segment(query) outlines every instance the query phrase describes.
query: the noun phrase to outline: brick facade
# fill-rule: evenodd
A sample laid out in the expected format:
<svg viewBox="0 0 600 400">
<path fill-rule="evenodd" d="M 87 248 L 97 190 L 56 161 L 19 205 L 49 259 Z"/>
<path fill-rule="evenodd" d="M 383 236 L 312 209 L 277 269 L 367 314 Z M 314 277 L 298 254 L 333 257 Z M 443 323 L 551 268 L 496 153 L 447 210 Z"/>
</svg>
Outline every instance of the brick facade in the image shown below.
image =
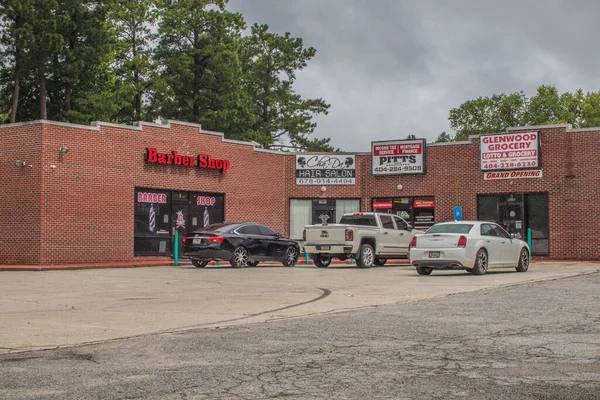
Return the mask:
<svg viewBox="0 0 600 400">
<path fill-rule="evenodd" d="M 435 221 L 452 220 L 453 205 L 463 205 L 465 219 L 477 219 L 477 194 L 526 193 L 549 193 L 550 257 L 557 259 L 577 259 L 600 260 L 600 240 L 596 232 L 600 224 L 600 168 L 595 151 L 600 145 L 600 129 L 573 129 L 563 125 L 536 127 L 541 133 L 543 178 L 485 181 L 480 170 L 479 140 L 448 144 L 427 144 L 427 173 L 423 175 L 372 176 L 370 150 L 356 154 L 356 186 L 328 186 L 324 195 L 320 186 L 297 186 L 295 182 L 295 155 L 258 150 L 250 143 L 224 140 L 222 134 L 202 131 L 198 125 L 175 122 L 165 125 L 143 123 L 138 126 L 125 126 L 102 123 L 86 126 L 40 121 L 0 126 L 0 264 L 43 264 L 145 260 L 134 256 L 134 189 L 138 187 L 220 193 L 225 193 L 225 221 L 253 221 L 264 223 L 281 232 L 289 233 L 289 198 L 360 198 L 363 211 L 370 211 L 372 198 L 435 196 Z M 147 164 L 144 160 L 147 146 L 166 153 L 173 151 L 192 156 L 202 153 L 231 161 L 231 168 L 224 175 L 217 171 L 166 165 Z M 22 167 L 15 166 L 15 160 L 23 160 L 28 164 Z M 69 147 L 65 154 L 58 151 L 62 145 Z"/>
</svg>

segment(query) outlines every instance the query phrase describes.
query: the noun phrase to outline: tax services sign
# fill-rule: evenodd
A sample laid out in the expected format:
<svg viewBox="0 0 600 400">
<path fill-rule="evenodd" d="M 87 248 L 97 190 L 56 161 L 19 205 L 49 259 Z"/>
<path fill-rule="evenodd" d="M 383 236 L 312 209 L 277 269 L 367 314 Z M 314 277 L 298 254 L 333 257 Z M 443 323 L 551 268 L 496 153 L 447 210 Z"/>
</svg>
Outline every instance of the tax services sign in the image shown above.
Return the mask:
<svg viewBox="0 0 600 400">
<path fill-rule="evenodd" d="M 541 166 L 540 141 L 540 136 L 539 132 L 526 132 L 524 133 L 502 134 L 480 136 L 480 150 L 481 170 L 485 171 L 504 170 L 527 169 L 539 168 Z"/>
<path fill-rule="evenodd" d="M 371 156 L 372 166 L 372 175 L 391 175 L 414 174 L 421 174 L 425 173 L 425 150 L 426 144 L 425 139 L 412 139 L 410 140 L 382 141 L 376 142 L 372 142 Z"/>
</svg>

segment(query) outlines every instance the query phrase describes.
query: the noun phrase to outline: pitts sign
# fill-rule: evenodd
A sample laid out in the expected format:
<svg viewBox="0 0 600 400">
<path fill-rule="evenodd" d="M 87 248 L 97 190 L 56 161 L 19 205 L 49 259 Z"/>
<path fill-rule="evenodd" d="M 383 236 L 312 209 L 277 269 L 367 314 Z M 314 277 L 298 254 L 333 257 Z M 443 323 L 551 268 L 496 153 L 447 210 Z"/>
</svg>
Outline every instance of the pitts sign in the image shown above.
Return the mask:
<svg viewBox="0 0 600 400">
<path fill-rule="evenodd" d="M 215 169 L 224 173 L 229 169 L 231 165 L 229 160 L 221 159 L 213 159 L 210 155 L 204 154 L 200 154 L 196 157 L 190 156 L 183 156 L 174 150 L 172 153 L 160 153 L 154 148 L 147 148 L 146 162 L 149 163 L 166 164 L 179 165 L 209 169 Z"/>
</svg>

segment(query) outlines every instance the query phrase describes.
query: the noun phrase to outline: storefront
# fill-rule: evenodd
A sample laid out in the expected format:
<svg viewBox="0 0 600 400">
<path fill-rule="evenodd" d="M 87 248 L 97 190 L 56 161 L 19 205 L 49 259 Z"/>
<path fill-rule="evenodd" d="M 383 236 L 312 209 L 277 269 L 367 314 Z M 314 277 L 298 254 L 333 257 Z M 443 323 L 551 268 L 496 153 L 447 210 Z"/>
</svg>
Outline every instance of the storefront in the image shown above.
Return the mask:
<svg viewBox="0 0 600 400">
<path fill-rule="evenodd" d="M 548 193 L 518 193 L 516 194 L 479 195 L 477 201 L 477 219 L 495 222 L 504 227 L 508 233 L 512 233 L 517 239 L 530 240 L 532 255 L 545 256 L 550 255 L 549 230 L 549 198 Z"/>
<path fill-rule="evenodd" d="M 377 212 L 382 212 L 391 213 L 399 216 L 405 220 L 417 229 L 425 230 L 435 224 L 435 197 L 400 197 L 402 198 L 373 199 L 372 206 L 372 211 Z"/>
<path fill-rule="evenodd" d="M 496 221 L 517 237 L 530 241 L 533 255 L 561 259 L 600 260 L 600 239 L 596 232 L 600 222 L 600 174 L 596 149 L 600 147 L 600 128 L 575 129 L 562 125 L 508 129 L 507 133 L 472 137 L 466 142 L 431 144 L 422 139 L 373 142 L 370 151 L 355 153 L 297 154 L 258 149 L 255 144 L 224 139 L 223 134 L 205 131 L 197 125 L 173 121 L 166 124 L 141 123 L 133 127 L 99 122 L 90 127 L 45 121 L 0 126 L 0 224 L 0 262 L 7 264 L 40 264 L 172 260 L 174 230 L 184 233 L 217 222 L 258 222 L 299 241 L 305 225 L 338 222 L 345 212 L 378 211 L 399 215 L 420 230 L 436 223 L 455 219 L 454 209 L 460 208 L 463 218 Z"/>
<path fill-rule="evenodd" d="M 224 194 L 202 193 L 136 188 L 134 202 L 135 211 L 134 230 L 134 256 L 140 256 L 161 255 L 168 256 L 172 254 L 172 246 L 173 234 L 176 229 L 180 234 L 216 223 L 222 223 L 224 219 Z"/>
</svg>

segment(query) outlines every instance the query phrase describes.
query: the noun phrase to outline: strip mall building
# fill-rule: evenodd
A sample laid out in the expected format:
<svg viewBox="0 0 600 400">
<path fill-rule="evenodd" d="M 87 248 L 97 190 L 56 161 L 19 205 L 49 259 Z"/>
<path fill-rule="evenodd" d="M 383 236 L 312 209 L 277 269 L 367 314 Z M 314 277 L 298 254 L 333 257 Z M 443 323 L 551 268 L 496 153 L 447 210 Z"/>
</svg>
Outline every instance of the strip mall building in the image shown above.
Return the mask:
<svg viewBox="0 0 600 400">
<path fill-rule="evenodd" d="M 220 221 L 251 221 L 263 223 L 299 241 L 305 224 L 337 221 L 342 213 L 374 210 L 399 214 L 420 229 L 438 222 L 452 220 L 462 212 L 462 219 L 493 220 L 523 239 L 530 233 L 533 255 L 562 259 L 600 260 L 600 164 L 597 159 L 600 146 L 600 128 L 572 129 L 566 125 L 514 128 L 501 135 L 471 137 L 469 141 L 446 144 L 427 144 L 424 140 L 375 142 L 364 153 L 296 154 L 259 150 L 251 143 L 226 140 L 221 133 L 204 131 L 197 125 L 175 122 L 163 125 L 144 123 L 132 127 L 98 122 L 89 126 L 40 121 L 0 126 L 0 264 L 39 264 L 171 260 L 174 229 L 184 232 Z"/>
</svg>

